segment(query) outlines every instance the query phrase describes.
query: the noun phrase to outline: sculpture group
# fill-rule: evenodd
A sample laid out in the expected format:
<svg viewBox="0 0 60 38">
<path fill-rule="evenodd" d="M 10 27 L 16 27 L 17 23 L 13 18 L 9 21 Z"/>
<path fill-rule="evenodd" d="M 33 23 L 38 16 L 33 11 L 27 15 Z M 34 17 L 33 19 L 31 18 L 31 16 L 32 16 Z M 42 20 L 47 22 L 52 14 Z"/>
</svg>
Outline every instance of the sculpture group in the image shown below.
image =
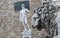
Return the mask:
<svg viewBox="0 0 60 38">
<path fill-rule="evenodd" d="M 57 15 L 56 14 L 56 7 L 52 4 L 50 5 L 48 1 L 47 3 L 43 3 L 43 5 L 42 6 L 35 9 L 34 12 L 33 16 L 32 17 L 32 26 L 33 28 L 37 28 L 38 30 L 45 29 L 46 31 L 49 35 L 44 38 L 52 38 L 57 35 L 58 35 L 58 26 L 56 20 Z"/>
</svg>

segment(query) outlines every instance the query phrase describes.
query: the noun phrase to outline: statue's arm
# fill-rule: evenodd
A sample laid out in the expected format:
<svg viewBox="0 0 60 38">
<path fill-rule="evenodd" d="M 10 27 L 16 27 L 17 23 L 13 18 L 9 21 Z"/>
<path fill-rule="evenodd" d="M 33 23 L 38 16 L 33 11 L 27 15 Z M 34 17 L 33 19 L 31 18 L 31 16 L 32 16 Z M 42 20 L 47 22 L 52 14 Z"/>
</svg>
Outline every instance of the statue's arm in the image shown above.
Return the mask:
<svg viewBox="0 0 60 38">
<path fill-rule="evenodd" d="M 29 13 L 29 10 L 27 9 L 26 8 L 26 12 Z"/>
<path fill-rule="evenodd" d="M 22 13 L 20 11 L 20 22 L 22 19 Z"/>
</svg>

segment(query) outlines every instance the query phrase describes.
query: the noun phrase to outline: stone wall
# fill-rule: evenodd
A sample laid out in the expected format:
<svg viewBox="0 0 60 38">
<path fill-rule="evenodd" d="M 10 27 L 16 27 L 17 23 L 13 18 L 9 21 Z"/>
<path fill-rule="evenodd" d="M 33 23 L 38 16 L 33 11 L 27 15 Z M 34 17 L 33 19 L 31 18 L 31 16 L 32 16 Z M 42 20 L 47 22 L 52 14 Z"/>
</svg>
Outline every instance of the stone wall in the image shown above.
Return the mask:
<svg viewBox="0 0 60 38">
<path fill-rule="evenodd" d="M 15 11 L 14 8 L 14 3 L 20 1 L 24 1 L 22 0 L 0 0 L 0 38 L 21 38 L 21 33 L 23 30 L 23 26 L 21 22 L 19 22 L 19 11 Z M 40 38 L 39 32 L 41 32 L 36 30 L 38 29 L 32 29 L 31 24 L 31 17 L 33 13 L 32 11 L 35 7 L 39 7 L 41 5 L 40 0 L 29 0 L 30 2 L 30 13 L 28 13 L 28 22 L 34 34 L 34 36 L 33 34 L 34 38 Z M 37 34 L 37 35 L 36 36 L 36 34 Z"/>
</svg>

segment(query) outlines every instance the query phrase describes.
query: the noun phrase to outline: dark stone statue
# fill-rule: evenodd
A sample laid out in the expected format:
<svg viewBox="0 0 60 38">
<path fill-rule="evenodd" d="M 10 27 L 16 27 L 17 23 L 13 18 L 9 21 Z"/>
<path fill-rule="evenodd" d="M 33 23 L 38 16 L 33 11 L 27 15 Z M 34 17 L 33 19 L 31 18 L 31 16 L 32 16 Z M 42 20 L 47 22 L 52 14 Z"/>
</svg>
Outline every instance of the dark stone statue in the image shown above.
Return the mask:
<svg viewBox="0 0 60 38">
<path fill-rule="evenodd" d="M 55 15 L 54 14 L 56 10 L 56 7 L 54 5 L 50 5 L 50 6 L 46 4 L 45 6 L 40 7 L 33 11 L 37 11 L 36 13 L 34 12 L 34 15 L 32 17 L 32 27 L 34 28 L 38 28 L 36 29 L 40 30 L 44 28 L 49 35 L 49 36 L 44 37 L 47 38 L 52 38 L 56 35 L 58 35 L 58 26 L 55 19 L 56 19 L 57 16 Z"/>
</svg>

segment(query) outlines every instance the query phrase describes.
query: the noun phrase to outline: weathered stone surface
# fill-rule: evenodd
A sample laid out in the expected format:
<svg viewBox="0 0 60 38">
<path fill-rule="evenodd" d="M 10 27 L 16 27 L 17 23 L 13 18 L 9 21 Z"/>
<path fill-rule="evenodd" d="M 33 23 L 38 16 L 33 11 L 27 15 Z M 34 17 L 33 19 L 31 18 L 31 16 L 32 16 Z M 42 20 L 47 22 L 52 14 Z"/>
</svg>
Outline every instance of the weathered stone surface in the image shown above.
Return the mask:
<svg viewBox="0 0 60 38">
<path fill-rule="evenodd" d="M 30 6 L 31 10 L 32 10 L 37 7 L 40 7 L 41 3 L 41 0 L 30 0 Z"/>
</svg>

